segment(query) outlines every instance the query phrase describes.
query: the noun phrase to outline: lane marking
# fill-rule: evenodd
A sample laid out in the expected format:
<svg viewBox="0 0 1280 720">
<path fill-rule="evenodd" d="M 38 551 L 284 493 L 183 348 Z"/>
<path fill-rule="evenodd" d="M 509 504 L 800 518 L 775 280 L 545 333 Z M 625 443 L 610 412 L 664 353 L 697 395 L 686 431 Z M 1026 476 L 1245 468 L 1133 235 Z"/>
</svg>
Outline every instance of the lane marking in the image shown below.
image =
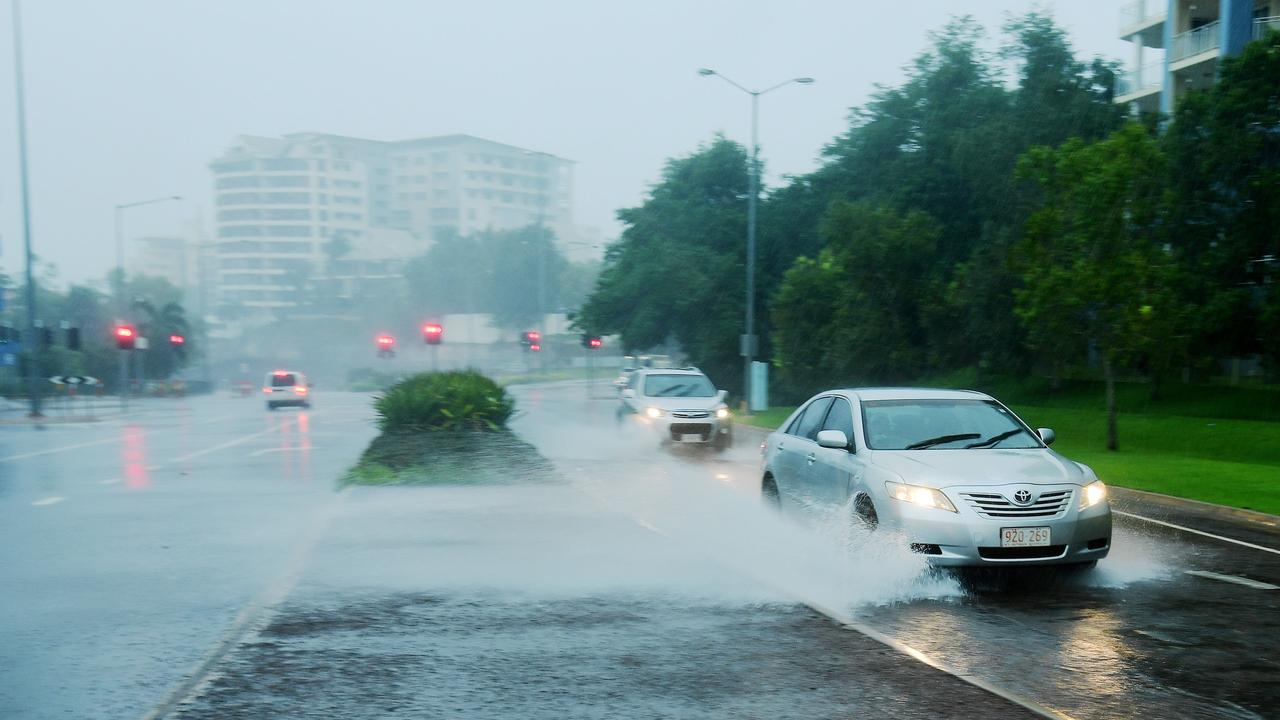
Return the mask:
<svg viewBox="0 0 1280 720">
<path fill-rule="evenodd" d="M 283 430 L 298 423 L 298 419 L 286 421 L 282 424 L 211 447 L 174 458 L 171 462 L 178 463 L 187 461 L 208 454 L 240 445 L 267 434 Z"/>
<path fill-rule="evenodd" d="M 67 498 L 60 496 L 51 496 L 30 503 L 34 506 L 47 506 L 59 503 L 65 500 Z"/>
<path fill-rule="evenodd" d="M 114 436 L 98 440 L 8 456 L 0 457 L 0 462 L 4 462 L 42 456 L 113 443 L 124 442 L 122 437 Z M 161 428 L 146 429 L 138 428 L 143 435 L 149 432 L 159 432 L 176 431 L 184 428 L 168 425 Z M 202 426 L 238 416 L 226 415 L 201 422 Z"/>
<path fill-rule="evenodd" d="M 163 700 L 143 716 L 143 720 L 159 720 L 167 716 L 181 705 L 202 695 L 216 677 L 218 665 L 248 637 L 259 633 L 267 627 L 281 604 L 299 582 L 311 555 L 320 542 L 354 488 L 349 486 L 337 494 L 335 499 L 319 510 L 315 520 L 284 565 L 282 572 L 270 582 L 236 615 L 228 629 L 214 646 L 186 677 L 173 686 Z"/>
<path fill-rule="evenodd" d="M 249 457 L 255 457 L 270 453 L 282 452 L 305 451 L 310 451 L 315 448 L 308 446 L 299 446 L 298 447 L 268 448 L 256 451 L 249 454 Z"/>
<path fill-rule="evenodd" d="M 1199 535 L 1249 548 L 1280 555 L 1280 549 L 1276 549 L 1210 533 L 1192 528 L 1135 514 L 1112 509 L 1112 513 L 1179 530 L 1185 532 Z"/>
<path fill-rule="evenodd" d="M 1198 570 L 1185 570 L 1185 574 L 1204 578 L 1224 582 L 1231 583 L 1260 590 L 1273 590 L 1280 589 L 1280 586 L 1243 577 L 1221 574 L 1208 571 Z"/>
<path fill-rule="evenodd" d="M 99 484 L 105 485 L 109 485 L 118 484 L 122 482 L 120 478 L 112 478 L 99 481 Z"/>
</svg>

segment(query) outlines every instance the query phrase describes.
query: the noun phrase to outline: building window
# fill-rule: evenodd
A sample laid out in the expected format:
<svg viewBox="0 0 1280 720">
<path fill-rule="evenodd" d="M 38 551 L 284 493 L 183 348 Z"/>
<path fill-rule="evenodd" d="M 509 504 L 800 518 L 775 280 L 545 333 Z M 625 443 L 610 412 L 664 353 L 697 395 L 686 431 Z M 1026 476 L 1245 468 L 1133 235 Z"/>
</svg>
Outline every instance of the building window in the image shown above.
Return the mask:
<svg viewBox="0 0 1280 720">
<path fill-rule="evenodd" d="M 259 160 L 259 169 L 266 171 L 304 171 L 309 169 L 309 164 L 307 160 L 291 158 L 273 158 Z"/>
</svg>

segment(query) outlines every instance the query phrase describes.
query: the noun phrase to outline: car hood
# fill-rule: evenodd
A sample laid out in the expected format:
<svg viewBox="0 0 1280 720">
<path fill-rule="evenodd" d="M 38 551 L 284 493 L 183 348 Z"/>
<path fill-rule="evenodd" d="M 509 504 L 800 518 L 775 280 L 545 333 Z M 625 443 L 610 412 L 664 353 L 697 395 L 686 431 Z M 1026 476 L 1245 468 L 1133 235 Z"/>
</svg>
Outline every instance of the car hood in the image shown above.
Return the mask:
<svg viewBox="0 0 1280 720">
<path fill-rule="evenodd" d="M 900 475 L 904 482 L 940 488 L 955 486 L 992 486 L 1018 483 L 1031 484 L 1053 484 L 1068 483 L 1082 485 L 1097 479 L 1092 471 L 1050 450 L 1042 449 L 982 449 L 887 451 L 873 451 L 872 464 Z"/>
<path fill-rule="evenodd" d="M 664 410 L 713 410 L 722 404 L 717 396 L 706 397 L 647 397 L 638 398 L 639 402 L 648 407 L 654 407 Z"/>
</svg>

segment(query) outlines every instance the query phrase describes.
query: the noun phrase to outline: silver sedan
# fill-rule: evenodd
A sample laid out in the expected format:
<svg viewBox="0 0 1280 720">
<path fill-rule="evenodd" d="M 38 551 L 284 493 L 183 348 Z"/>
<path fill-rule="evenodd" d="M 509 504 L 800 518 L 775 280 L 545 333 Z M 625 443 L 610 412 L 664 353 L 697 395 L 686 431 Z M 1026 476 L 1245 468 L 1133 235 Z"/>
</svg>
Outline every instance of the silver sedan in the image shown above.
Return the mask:
<svg viewBox="0 0 1280 720">
<path fill-rule="evenodd" d="M 822 392 L 797 409 L 779 429 L 769 435 L 763 448 L 762 495 L 768 503 L 779 505 L 839 505 L 849 507 L 854 519 L 870 527 L 899 533 L 909 545 L 936 566 L 1094 564 L 1110 550 L 1112 523 L 1106 488 L 1091 469 L 1048 448 L 1055 436 L 1051 429 L 1033 430 L 996 399 L 978 392 L 901 388 L 863 388 Z"/>
</svg>

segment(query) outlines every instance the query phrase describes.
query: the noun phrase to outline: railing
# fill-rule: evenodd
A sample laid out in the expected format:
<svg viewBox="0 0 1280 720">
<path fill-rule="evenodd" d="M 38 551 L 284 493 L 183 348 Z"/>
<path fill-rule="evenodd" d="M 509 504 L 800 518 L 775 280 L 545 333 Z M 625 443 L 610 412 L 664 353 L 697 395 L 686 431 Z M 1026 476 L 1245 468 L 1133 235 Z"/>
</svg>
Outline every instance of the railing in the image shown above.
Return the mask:
<svg viewBox="0 0 1280 720">
<path fill-rule="evenodd" d="M 1189 31 L 1184 32 L 1174 36 L 1170 53 L 1170 61 L 1174 62 L 1209 51 L 1218 49 L 1220 45 L 1220 21 L 1214 21 Z"/>
<path fill-rule="evenodd" d="M 1117 77 L 1115 95 L 1119 97 L 1145 90 L 1161 88 L 1162 83 L 1163 63 L 1154 63 L 1135 70 L 1124 73 Z"/>
<path fill-rule="evenodd" d="M 1119 13 L 1119 26 L 1123 29 L 1159 17 L 1165 13 L 1164 4 L 1158 0 L 1133 0 L 1121 6 Z"/>
<path fill-rule="evenodd" d="M 1280 31 L 1280 16 L 1259 18 L 1254 21 L 1253 34 L 1253 39 L 1256 40 L 1262 39 L 1270 30 Z"/>
</svg>

